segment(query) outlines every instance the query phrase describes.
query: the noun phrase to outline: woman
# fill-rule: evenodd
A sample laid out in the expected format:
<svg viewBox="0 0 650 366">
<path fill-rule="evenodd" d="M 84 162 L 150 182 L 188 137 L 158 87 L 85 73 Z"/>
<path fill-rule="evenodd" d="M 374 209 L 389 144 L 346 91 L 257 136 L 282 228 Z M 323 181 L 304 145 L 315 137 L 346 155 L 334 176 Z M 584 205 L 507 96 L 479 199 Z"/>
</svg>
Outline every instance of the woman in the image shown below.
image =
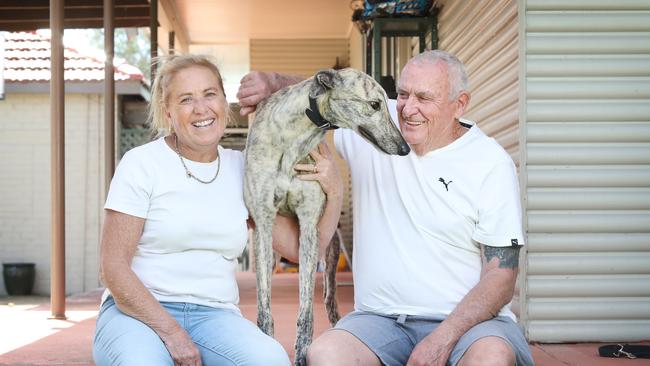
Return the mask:
<svg viewBox="0 0 650 366">
<path fill-rule="evenodd" d="M 229 113 L 219 70 L 208 57 L 189 55 L 168 57 L 158 70 L 153 86 L 151 105 L 152 125 L 163 137 L 125 153 L 115 173 L 105 205 L 106 212 L 101 245 L 101 278 L 107 288 L 98 318 L 93 351 L 94 361 L 99 365 L 288 365 L 289 360 L 281 345 L 261 332 L 254 324 L 242 317 L 237 307 L 238 291 L 235 275 L 237 260 L 247 242 L 247 211 L 243 201 L 243 156 L 241 152 L 225 149 L 218 145 L 224 132 Z M 329 152 L 324 150 L 326 157 L 312 151 L 320 173 L 301 175 L 303 179 L 320 181 L 329 199 L 319 226 L 323 247 L 336 229 L 341 203 L 341 183 Z M 274 229 L 274 248 L 284 256 L 294 260 L 298 254 L 298 227 L 294 220 L 278 216 Z M 300 165 L 297 169 L 311 172 L 313 166 Z"/>
</svg>

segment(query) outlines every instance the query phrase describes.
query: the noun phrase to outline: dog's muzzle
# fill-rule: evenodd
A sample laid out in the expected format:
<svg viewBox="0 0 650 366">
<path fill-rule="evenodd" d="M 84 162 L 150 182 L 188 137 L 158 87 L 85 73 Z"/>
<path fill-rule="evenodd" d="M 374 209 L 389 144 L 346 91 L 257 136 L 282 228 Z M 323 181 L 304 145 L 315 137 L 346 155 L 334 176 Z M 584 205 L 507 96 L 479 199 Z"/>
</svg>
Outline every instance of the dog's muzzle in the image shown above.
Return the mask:
<svg viewBox="0 0 650 366">
<path fill-rule="evenodd" d="M 363 126 L 359 126 L 358 131 L 361 136 L 362 136 L 382 151 L 387 154 L 391 154 L 391 152 L 387 151 L 383 146 L 379 144 L 377 140 L 374 136 L 368 129 Z M 402 139 L 397 144 L 397 154 L 400 156 L 404 156 L 409 154 L 411 149 L 407 143 Z"/>
</svg>

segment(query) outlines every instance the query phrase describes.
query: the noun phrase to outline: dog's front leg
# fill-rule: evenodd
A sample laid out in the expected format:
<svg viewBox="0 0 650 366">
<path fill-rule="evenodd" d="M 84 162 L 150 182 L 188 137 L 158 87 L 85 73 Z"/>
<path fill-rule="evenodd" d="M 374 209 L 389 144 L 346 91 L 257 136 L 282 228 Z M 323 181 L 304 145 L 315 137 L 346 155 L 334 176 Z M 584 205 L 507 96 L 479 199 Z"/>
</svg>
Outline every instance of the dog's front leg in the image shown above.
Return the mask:
<svg viewBox="0 0 650 366">
<path fill-rule="evenodd" d="M 272 219 L 266 220 L 257 218 L 256 223 L 256 227 L 254 231 L 254 243 L 257 286 L 257 310 L 258 308 L 257 322 L 258 326 L 263 332 L 272 337 L 274 333 L 274 325 L 271 313 L 271 279 L 273 262 L 272 241 Z"/>
</svg>

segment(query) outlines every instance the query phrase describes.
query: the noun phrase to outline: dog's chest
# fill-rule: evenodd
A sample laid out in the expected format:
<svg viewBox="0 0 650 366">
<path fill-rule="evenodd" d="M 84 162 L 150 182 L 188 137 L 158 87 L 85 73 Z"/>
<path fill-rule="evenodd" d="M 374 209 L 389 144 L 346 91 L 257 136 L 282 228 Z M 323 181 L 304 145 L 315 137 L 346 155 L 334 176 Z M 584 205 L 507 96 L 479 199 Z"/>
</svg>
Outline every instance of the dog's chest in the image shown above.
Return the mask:
<svg viewBox="0 0 650 366">
<path fill-rule="evenodd" d="M 301 210 L 305 212 L 317 211 L 319 216 L 325 204 L 325 196 L 320 185 L 317 181 L 305 181 L 298 178 L 296 174 L 285 174 L 277 178 L 274 196 L 274 202 L 280 214 L 287 216 L 295 216 L 297 210 Z"/>
</svg>

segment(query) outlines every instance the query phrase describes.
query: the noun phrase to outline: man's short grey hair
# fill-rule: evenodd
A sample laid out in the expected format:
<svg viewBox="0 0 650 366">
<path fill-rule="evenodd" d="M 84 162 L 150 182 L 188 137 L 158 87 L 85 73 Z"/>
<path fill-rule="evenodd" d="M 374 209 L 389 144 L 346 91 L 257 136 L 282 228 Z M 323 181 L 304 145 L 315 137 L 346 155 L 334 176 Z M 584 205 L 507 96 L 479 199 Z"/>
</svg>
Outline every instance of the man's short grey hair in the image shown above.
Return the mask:
<svg viewBox="0 0 650 366">
<path fill-rule="evenodd" d="M 434 50 L 430 51 L 426 51 L 413 57 L 409 62 L 420 63 L 425 63 L 423 62 L 434 64 L 437 62 L 442 62 L 446 64 L 448 73 L 449 91 L 449 99 L 452 100 L 458 97 L 462 91 L 469 91 L 469 86 L 468 77 L 464 65 L 457 57 L 450 53 L 442 50 Z"/>
</svg>

